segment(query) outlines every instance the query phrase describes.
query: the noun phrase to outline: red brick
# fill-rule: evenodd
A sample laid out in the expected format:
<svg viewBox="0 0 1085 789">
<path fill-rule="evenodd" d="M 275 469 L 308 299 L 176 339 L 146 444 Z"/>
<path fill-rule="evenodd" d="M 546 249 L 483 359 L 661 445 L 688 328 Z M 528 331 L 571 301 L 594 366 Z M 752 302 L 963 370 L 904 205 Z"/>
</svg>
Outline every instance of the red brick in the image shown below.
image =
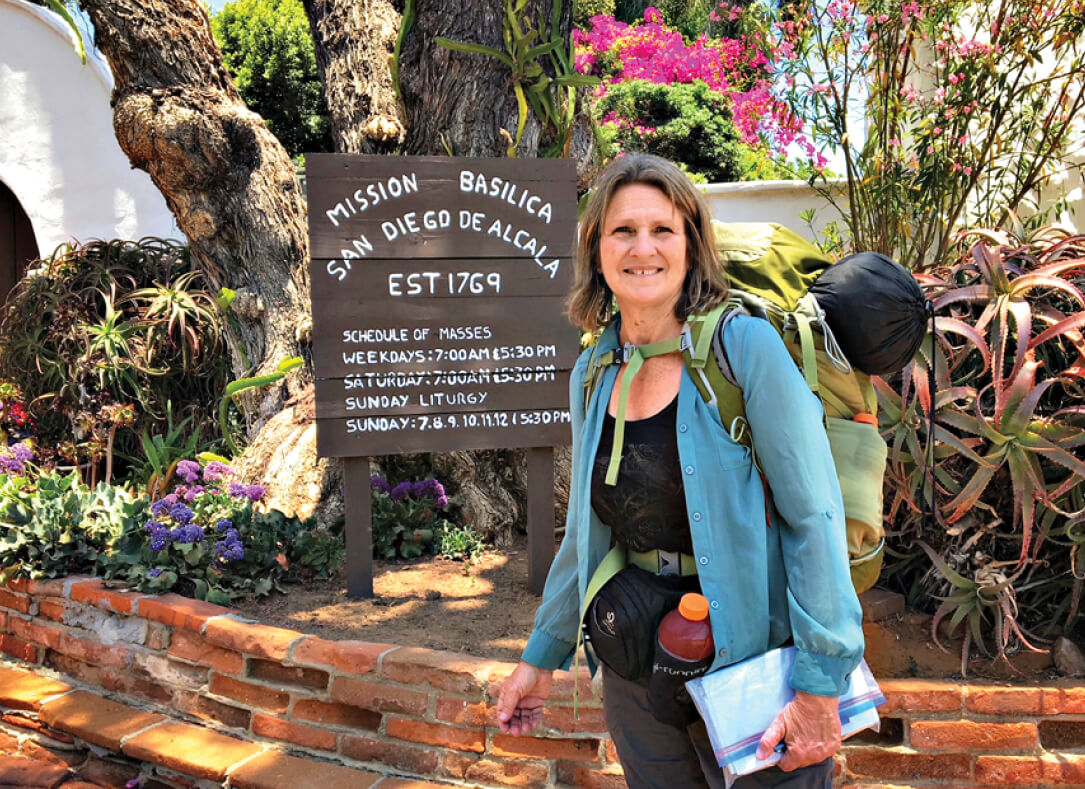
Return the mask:
<svg viewBox="0 0 1085 789">
<path fill-rule="evenodd" d="M 487 678 L 494 664 L 456 653 L 419 648 L 400 648 L 386 655 L 381 664 L 381 677 L 386 680 L 414 685 L 428 685 L 455 693 L 468 694 L 481 694 L 487 686 Z"/>
<path fill-rule="evenodd" d="M 419 716 L 424 713 L 428 704 L 427 694 L 411 690 L 392 687 L 378 683 L 339 677 L 333 681 L 331 692 L 331 701 L 373 710 Z"/>
<path fill-rule="evenodd" d="M 282 685 L 289 685 L 300 688 L 322 690 L 327 688 L 329 677 L 327 671 L 303 667 L 291 667 L 285 666 L 278 662 L 251 658 L 248 662 L 246 676 L 251 678 Z"/>
<path fill-rule="evenodd" d="M 442 721 L 478 727 L 497 726 L 496 705 L 490 705 L 485 702 L 474 702 L 464 699 L 439 696 L 436 701 L 436 718 Z"/>
<path fill-rule="evenodd" d="M 580 705 L 601 703 L 602 697 L 595 695 L 589 671 L 586 667 L 581 666 L 578 675 L 571 671 L 554 671 L 554 680 L 549 701 L 556 702 L 566 701 L 571 702 L 574 697 L 574 685 L 578 686 L 579 694 L 578 699 Z"/>
<path fill-rule="evenodd" d="M 1051 687 L 1042 688 L 1043 698 L 1042 707 L 1044 714 L 1050 715 L 1059 714 L 1085 714 L 1085 686 Z"/>
<path fill-rule="evenodd" d="M 72 686 L 57 682 L 20 669 L 10 669 L 6 666 L 0 666 L 0 707 L 9 707 L 16 710 L 37 710 L 42 700 L 71 690 Z"/>
<path fill-rule="evenodd" d="M 619 763 L 619 759 L 616 748 L 613 742 L 609 737 L 604 741 L 605 745 L 605 758 L 608 763 Z"/>
<path fill-rule="evenodd" d="M 252 721 L 252 727 L 253 733 L 262 736 L 320 750 L 336 751 L 337 735 L 332 732 L 303 725 L 261 714 L 254 714 Z"/>
<path fill-rule="evenodd" d="M 29 643 L 12 635 L 4 634 L 0 636 L 0 651 L 17 659 L 32 663 L 39 662 L 38 648 L 37 645 Z"/>
<path fill-rule="evenodd" d="M 600 740 L 594 739 L 543 738 L 495 734 L 489 751 L 497 756 L 543 760 L 557 759 L 577 762 L 598 761 Z"/>
<path fill-rule="evenodd" d="M 147 648 L 152 650 L 161 651 L 166 650 L 171 642 L 171 630 L 166 626 L 158 623 L 150 622 L 148 626 L 146 641 Z"/>
<path fill-rule="evenodd" d="M 881 715 L 899 711 L 912 712 L 949 712 L 962 709 L 963 695 L 959 685 L 931 680 L 893 679 L 880 681 L 879 685 L 887 700 L 885 705 L 878 708 Z"/>
<path fill-rule="evenodd" d="M 115 668 L 125 668 L 128 662 L 129 650 L 123 647 L 106 645 L 96 641 L 74 637 L 69 633 L 63 633 L 57 651 L 87 663 Z"/>
<path fill-rule="evenodd" d="M 206 779 L 222 781 L 230 767 L 252 756 L 261 750 L 261 746 L 245 742 L 193 725 L 168 722 L 128 738 L 122 746 L 123 753 L 131 758 L 153 763 L 184 774 Z"/>
<path fill-rule="evenodd" d="M 549 705 L 544 708 L 543 719 L 543 724 L 546 728 L 565 733 L 605 733 L 607 728 L 602 707 L 580 705 L 575 716 L 573 706 L 565 706 Z"/>
<path fill-rule="evenodd" d="M 503 761 L 487 759 L 482 759 L 474 764 L 467 770 L 465 778 L 469 780 L 475 780 L 517 787 L 537 787 L 545 785 L 549 779 L 549 770 L 546 766 L 516 761 Z"/>
<path fill-rule="evenodd" d="M 185 630 L 178 630 L 173 633 L 168 653 L 172 657 L 179 658 L 210 667 L 221 673 L 228 674 L 241 674 L 244 664 L 244 658 L 240 653 L 220 648 L 212 645 L 199 635 Z"/>
<path fill-rule="evenodd" d="M 14 577 L 9 579 L 6 583 L 0 586 L 6 587 L 9 590 L 21 594 L 29 594 L 29 589 L 30 583 L 29 579 L 21 577 Z"/>
<path fill-rule="evenodd" d="M 1038 745 L 1038 733 L 1036 724 L 1031 722 L 1005 723 L 962 721 L 912 721 L 909 742 L 913 748 L 928 750 L 999 750 L 1032 749 Z"/>
<path fill-rule="evenodd" d="M 50 668 L 90 685 L 100 685 L 102 669 L 58 652 L 48 650 L 45 657 L 44 664 Z"/>
<path fill-rule="evenodd" d="M 966 708 L 975 713 L 1013 717 L 1042 714 L 1044 689 L 1036 687 L 1008 687 L 971 685 L 967 689 Z"/>
<path fill-rule="evenodd" d="M 172 690 L 151 680 L 108 668 L 102 668 L 100 684 L 106 689 L 117 693 L 149 699 L 158 703 L 168 705 L 172 703 L 174 694 Z"/>
<path fill-rule="evenodd" d="M 0 755 L 13 754 L 18 752 L 20 745 L 18 738 L 0 728 Z"/>
<path fill-rule="evenodd" d="M 111 589 L 106 586 L 105 582 L 99 579 L 95 579 L 72 584 L 70 595 L 73 601 L 83 603 L 120 614 L 130 615 L 135 611 L 136 602 L 144 595 L 138 593 L 122 592 Z"/>
<path fill-rule="evenodd" d="M 110 701 L 89 692 L 77 691 L 45 703 L 40 710 L 41 719 L 49 725 L 72 734 L 86 741 L 113 751 L 119 751 L 121 739 L 166 719 L 162 716 L 137 710 L 126 705 Z"/>
<path fill-rule="evenodd" d="M 44 599 L 39 601 L 39 615 L 48 619 L 59 622 L 63 621 L 66 608 L 63 600 L 51 599 Z"/>
<path fill-rule="evenodd" d="M 27 739 L 23 743 L 20 754 L 25 757 L 53 765 L 58 765 L 68 768 L 76 766 L 84 760 L 85 756 L 81 750 L 74 750 L 68 747 L 47 747 L 41 742 Z"/>
<path fill-rule="evenodd" d="M 196 693 L 184 691 L 175 691 L 173 705 L 179 711 L 202 719 L 216 721 L 228 727 L 246 730 L 250 727 L 252 712 L 248 710 L 224 704 Z"/>
<path fill-rule="evenodd" d="M 67 769 L 65 765 L 57 764 L 43 764 L 29 758 L 10 756 L 0 756 L 0 785 L 7 787 L 50 787 L 59 785 L 63 780 Z"/>
<path fill-rule="evenodd" d="M 431 774 L 436 771 L 439 761 L 437 751 L 386 740 L 378 740 L 373 738 L 343 735 L 340 744 L 340 752 L 343 756 L 365 762 L 374 762 L 402 769 L 417 774 Z"/>
<path fill-rule="evenodd" d="M 895 748 L 862 748 L 848 750 L 846 768 L 849 777 L 866 777 L 883 781 L 897 779 L 916 781 L 923 779 L 936 780 L 969 780 L 971 769 L 971 756 L 963 753 L 935 754 L 917 753 Z"/>
<path fill-rule="evenodd" d="M 377 667 L 379 656 L 395 648 L 396 645 L 358 641 L 331 641 L 310 636 L 295 646 L 291 660 L 294 663 L 331 667 L 344 673 L 359 675 L 370 673 Z"/>
<path fill-rule="evenodd" d="M 230 786 L 239 789 L 301 789 L 305 787 L 319 787 L 323 789 L 367 789 L 382 777 L 378 774 L 286 755 L 281 753 L 271 751 L 260 754 L 230 773 Z M 387 781 L 381 781 L 381 789 L 389 789 Z"/>
<path fill-rule="evenodd" d="M 448 784 L 443 783 L 439 784 L 427 781 L 414 779 L 394 778 L 389 777 L 382 780 L 376 789 L 448 789 Z"/>
<path fill-rule="evenodd" d="M 62 630 L 37 623 L 33 620 L 25 619 L 15 616 L 11 616 L 8 623 L 9 631 L 21 639 L 54 649 L 58 649 Z"/>
<path fill-rule="evenodd" d="M 441 762 L 440 774 L 443 775 L 463 779 L 468 770 L 480 757 L 476 754 L 452 751 L 444 753 Z"/>
<path fill-rule="evenodd" d="M 36 597 L 68 598 L 68 589 L 70 585 L 82 580 L 88 580 L 92 576 L 78 575 L 65 578 L 51 579 L 31 579 L 28 584 L 28 593 Z"/>
<path fill-rule="evenodd" d="M 623 789 L 627 786 L 624 775 L 619 767 L 613 766 L 603 769 L 595 769 L 587 767 L 582 764 L 571 764 L 559 762 L 557 766 L 557 776 L 559 782 L 583 789 Z"/>
<path fill-rule="evenodd" d="M 201 632 L 210 618 L 232 613 L 232 609 L 170 593 L 157 596 L 149 596 L 141 598 L 136 605 L 140 616 L 165 625 L 194 632 Z"/>
<path fill-rule="evenodd" d="M 386 736 L 418 743 L 438 746 L 458 750 L 480 753 L 485 751 L 486 733 L 477 729 L 459 728 L 409 719 L 389 718 L 386 722 Z"/>
<path fill-rule="evenodd" d="M 20 594 L 16 594 L 0 586 L 0 607 L 17 611 L 27 615 L 30 611 L 32 601 L 30 597 Z"/>
<path fill-rule="evenodd" d="M 8 618 L 8 612 L 5 610 L 0 610 L 0 633 L 3 633 L 7 632 Z"/>
<path fill-rule="evenodd" d="M 250 655 L 281 661 L 286 655 L 290 644 L 303 637 L 297 632 L 292 630 L 251 623 L 228 617 L 221 617 L 209 621 L 204 630 L 204 636 L 212 644 Z"/>
<path fill-rule="evenodd" d="M 48 726 L 40 720 L 21 712 L 11 712 L 0 715 L 0 719 L 6 724 L 40 734 L 60 743 L 74 744 L 73 738 Z"/>
<path fill-rule="evenodd" d="M 141 771 L 139 767 L 106 760 L 90 755 L 85 763 L 78 768 L 77 772 L 80 778 L 100 787 L 107 787 L 119 789 L 139 776 Z"/>
<path fill-rule="evenodd" d="M 251 706 L 279 713 L 285 712 L 289 704 L 289 694 L 274 689 L 249 683 L 218 674 L 212 672 L 210 684 L 210 692 L 214 694 L 227 697 Z"/>
<path fill-rule="evenodd" d="M 292 717 L 315 722 L 327 725 L 348 727 L 356 729 L 366 729 L 376 731 L 379 727 L 382 717 L 381 713 L 375 711 L 347 705 L 329 703 L 317 700 L 307 699 L 298 699 L 294 703 L 291 713 Z"/>
<path fill-rule="evenodd" d="M 1043 777 L 1043 764 L 1040 758 L 1033 756 L 989 756 L 983 755 L 976 758 L 975 779 L 978 783 L 999 785 L 1030 784 L 1039 783 Z"/>
</svg>

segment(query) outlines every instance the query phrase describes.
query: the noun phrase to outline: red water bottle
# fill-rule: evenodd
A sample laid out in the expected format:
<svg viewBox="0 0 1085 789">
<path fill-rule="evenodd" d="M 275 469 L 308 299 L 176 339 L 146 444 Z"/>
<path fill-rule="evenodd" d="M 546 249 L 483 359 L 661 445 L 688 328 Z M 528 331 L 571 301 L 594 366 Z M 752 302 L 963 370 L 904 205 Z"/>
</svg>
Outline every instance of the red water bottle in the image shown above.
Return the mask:
<svg viewBox="0 0 1085 789">
<path fill-rule="evenodd" d="M 658 629 L 659 646 L 671 657 L 692 663 L 700 663 L 710 657 L 714 651 L 714 644 L 711 627 L 708 617 L 709 605 L 705 597 L 697 593 L 687 593 L 681 599 L 677 608 L 667 613 L 663 618 Z"/>
</svg>

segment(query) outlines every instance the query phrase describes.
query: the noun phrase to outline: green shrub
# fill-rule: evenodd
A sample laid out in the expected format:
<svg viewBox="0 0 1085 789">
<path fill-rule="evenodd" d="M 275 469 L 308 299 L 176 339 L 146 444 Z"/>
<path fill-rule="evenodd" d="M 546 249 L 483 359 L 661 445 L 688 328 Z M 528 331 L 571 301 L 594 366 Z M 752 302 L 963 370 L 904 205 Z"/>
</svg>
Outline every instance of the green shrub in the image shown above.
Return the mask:
<svg viewBox="0 0 1085 789">
<path fill-rule="evenodd" d="M 465 561 L 474 561 L 490 547 L 470 525 L 456 526 L 446 521 L 437 531 L 436 546 L 436 553 L 444 558 Z"/>
<path fill-rule="evenodd" d="M 448 509 L 450 502 L 441 483 L 433 478 L 414 483 L 407 481 L 392 485 L 383 477 L 371 477 L 373 557 L 384 559 L 415 558 L 433 551 L 434 541 L 445 528 L 451 526 L 442 513 Z"/>
<path fill-rule="evenodd" d="M 248 107 L 260 115 L 291 156 L 312 152 L 329 152 L 333 149 L 327 105 L 318 73 L 312 36 L 301 0 L 236 0 L 227 4 L 212 19 L 212 31 L 222 50 L 224 62 Z"/>
<path fill-rule="evenodd" d="M 146 500 L 133 497 L 123 489 L 102 483 L 92 489 L 82 484 L 77 473 L 61 474 L 53 471 L 39 475 L 26 469 L 19 473 L 0 473 L 0 566 L 5 577 L 53 578 L 89 571 L 108 562 L 108 558 L 123 535 L 141 526 L 148 510 Z"/>
<path fill-rule="evenodd" d="M 143 463 L 142 433 L 156 434 L 168 416 L 187 422 L 186 435 L 198 434 L 205 443 L 216 436 L 214 409 L 229 379 L 224 319 L 213 294 L 204 289 L 202 275 L 192 268 L 187 247 L 155 238 L 134 242 L 120 240 L 62 247 L 16 285 L 0 312 L 0 381 L 9 382 L 19 393 L 34 423 L 41 462 L 83 464 L 90 482 L 109 476 L 114 455 L 135 464 Z"/>
<path fill-rule="evenodd" d="M 574 26 L 581 29 L 590 29 L 590 19 L 600 15 L 613 16 L 615 11 L 615 0 L 576 0 L 574 6 Z"/>
<path fill-rule="evenodd" d="M 600 153 L 607 160 L 623 152 L 644 152 L 659 155 L 682 165 L 690 172 L 713 183 L 774 176 L 775 163 L 766 152 L 743 145 L 724 97 L 701 82 L 664 85 L 640 80 L 609 84 L 607 93 L 595 103 L 594 114 L 599 126 Z"/>
</svg>

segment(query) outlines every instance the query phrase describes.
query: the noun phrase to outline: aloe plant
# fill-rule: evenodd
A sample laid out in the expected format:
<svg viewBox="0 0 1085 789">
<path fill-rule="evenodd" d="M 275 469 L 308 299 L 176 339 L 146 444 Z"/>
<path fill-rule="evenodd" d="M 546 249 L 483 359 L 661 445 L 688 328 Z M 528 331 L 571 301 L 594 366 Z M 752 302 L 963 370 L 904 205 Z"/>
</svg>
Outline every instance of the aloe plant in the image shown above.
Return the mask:
<svg viewBox="0 0 1085 789">
<path fill-rule="evenodd" d="M 890 561 L 887 574 L 914 602 L 931 593 L 943 601 L 935 617 L 969 622 L 969 641 L 986 650 L 979 633 L 994 629 L 997 657 L 1016 645 L 1028 648 L 1027 628 L 1057 629 L 1056 618 L 1065 616 L 1064 628 L 1074 625 L 1085 576 L 1078 568 L 1077 547 L 1085 542 L 1085 392 L 1082 385 L 1085 374 L 1085 238 L 1043 228 L 1022 239 L 1003 231 L 974 231 L 961 236 L 963 248 L 956 264 L 916 277 L 933 301 L 937 334 L 928 334 L 913 362 L 897 380 L 872 379 L 880 406 L 882 431 L 890 447 L 886 492 Z"/>
</svg>

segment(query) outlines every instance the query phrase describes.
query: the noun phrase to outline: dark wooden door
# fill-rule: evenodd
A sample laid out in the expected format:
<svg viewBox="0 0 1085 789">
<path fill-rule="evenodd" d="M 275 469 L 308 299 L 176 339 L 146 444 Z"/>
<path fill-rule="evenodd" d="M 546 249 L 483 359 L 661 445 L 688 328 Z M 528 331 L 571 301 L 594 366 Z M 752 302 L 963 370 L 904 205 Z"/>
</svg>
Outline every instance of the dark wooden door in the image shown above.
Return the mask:
<svg viewBox="0 0 1085 789">
<path fill-rule="evenodd" d="M 30 221 L 15 195 L 7 186 L 0 182 L 0 303 L 4 300 L 17 281 L 23 276 L 29 263 L 38 257 L 39 253 Z"/>
</svg>

